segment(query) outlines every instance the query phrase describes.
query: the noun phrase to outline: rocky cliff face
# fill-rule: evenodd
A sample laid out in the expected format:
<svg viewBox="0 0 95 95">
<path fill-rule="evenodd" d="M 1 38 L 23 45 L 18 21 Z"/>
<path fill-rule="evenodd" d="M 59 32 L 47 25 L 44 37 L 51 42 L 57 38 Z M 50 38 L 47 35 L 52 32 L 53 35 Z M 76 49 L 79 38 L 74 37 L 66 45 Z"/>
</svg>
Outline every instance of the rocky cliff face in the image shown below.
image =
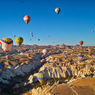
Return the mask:
<svg viewBox="0 0 95 95">
<path fill-rule="evenodd" d="M 41 56 L 37 55 L 34 59 L 35 59 L 35 62 L 34 63 L 30 62 L 29 63 L 29 64 L 20 65 L 14 66 L 10 68 L 8 68 L 5 70 L 0 72 L 0 83 L 2 83 L 9 84 L 11 79 L 15 78 L 19 76 L 23 76 L 22 77 L 29 73 L 32 69 L 32 72 L 34 70 L 39 66 L 41 66 L 40 59 L 39 57 Z M 18 79 L 18 81 L 19 81 L 19 80 Z"/>
<path fill-rule="evenodd" d="M 88 60 L 81 62 L 77 61 L 77 62 L 71 65 L 69 61 L 67 62 L 69 63 L 62 63 L 64 64 L 60 66 L 61 63 L 59 64 L 56 63 L 56 58 L 55 61 L 53 61 L 51 56 L 47 58 L 46 59 L 47 63 L 42 66 L 39 71 L 40 72 L 41 71 L 45 72 L 46 77 L 49 78 L 58 78 L 72 76 L 73 75 L 74 76 L 81 77 L 85 77 L 85 75 L 91 76 L 89 75 L 94 74 L 95 74 L 95 64 L 93 62 L 93 58 L 92 60 Z"/>
<path fill-rule="evenodd" d="M 66 64 L 64 61 L 62 65 L 59 61 L 59 65 L 57 59 L 56 59 L 53 61 L 51 56 L 50 56 L 46 58 L 47 63 L 44 64 L 39 70 L 39 72 L 41 72 L 45 73 L 45 75 L 47 79 L 50 78 L 58 78 L 65 77 L 63 78 L 70 76 L 82 77 L 83 78 L 87 76 L 91 76 L 91 75 L 95 76 L 95 64 L 93 62 L 94 59 L 90 60 L 88 60 L 81 62 L 77 61 L 72 64 L 71 65 L 70 61 L 66 62 Z M 37 75 L 37 72 L 36 74 L 32 75 L 28 78 L 29 82 L 29 83 L 33 83 L 33 79 L 35 81 L 37 81 L 37 77 L 36 79 Z"/>
</svg>

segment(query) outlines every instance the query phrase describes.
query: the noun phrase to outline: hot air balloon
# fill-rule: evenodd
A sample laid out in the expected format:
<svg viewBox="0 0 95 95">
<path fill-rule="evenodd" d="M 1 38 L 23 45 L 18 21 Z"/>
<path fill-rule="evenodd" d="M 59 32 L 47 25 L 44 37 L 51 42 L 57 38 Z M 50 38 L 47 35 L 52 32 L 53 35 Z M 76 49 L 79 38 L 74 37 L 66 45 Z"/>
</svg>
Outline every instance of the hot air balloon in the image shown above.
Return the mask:
<svg viewBox="0 0 95 95">
<path fill-rule="evenodd" d="M 47 53 L 47 49 L 43 49 L 43 53 L 46 57 Z"/>
<path fill-rule="evenodd" d="M 25 17 L 23 18 L 27 25 L 31 19 L 30 16 L 26 15 L 27 16 L 23 16 Z"/>
<path fill-rule="evenodd" d="M 32 35 L 31 35 L 32 37 L 34 36 Z"/>
<path fill-rule="evenodd" d="M 78 43 L 82 46 L 83 45 L 83 41 L 81 41 Z"/>
<path fill-rule="evenodd" d="M 80 53 L 79 52 L 78 57 L 79 61 L 82 61 L 83 57 L 84 56 Z"/>
<path fill-rule="evenodd" d="M 37 40 L 40 41 L 40 39 Z"/>
<path fill-rule="evenodd" d="M 45 59 L 43 59 L 40 61 L 43 65 L 45 63 Z"/>
<path fill-rule="evenodd" d="M 15 40 L 15 41 L 18 45 L 19 47 L 23 42 L 23 38 L 21 37 L 17 37 Z"/>
<path fill-rule="evenodd" d="M 37 78 L 41 84 L 41 85 L 44 84 L 46 78 L 44 74 L 45 73 L 40 73 L 42 72 L 38 73 Z"/>
<path fill-rule="evenodd" d="M 30 34 L 32 35 L 34 33 L 31 32 Z"/>
<path fill-rule="evenodd" d="M 31 39 L 30 40 L 31 42 Z"/>
<path fill-rule="evenodd" d="M 3 50 L 7 53 L 10 51 L 13 45 L 13 40 L 10 38 L 3 38 L 0 40 L 0 44 L 1 44 Z"/>
<path fill-rule="evenodd" d="M 52 60 L 55 60 L 55 57 L 53 57 Z"/>
<path fill-rule="evenodd" d="M 94 32 L 94 30 L 91 31 Z"/>
<path fill-rule="evenodd" d="M 15 38 L 15 35 L 14 36 Z"/>
<path fill-rule="evenodd" d="M 9 60 L 9 55 L 6 55 L 6 59 Z"/>
<path fill-rule="evenodd" d="M 55 11 L 58 15 L 61 10 L 60 8 L 56 8 Z"/>
</svg>

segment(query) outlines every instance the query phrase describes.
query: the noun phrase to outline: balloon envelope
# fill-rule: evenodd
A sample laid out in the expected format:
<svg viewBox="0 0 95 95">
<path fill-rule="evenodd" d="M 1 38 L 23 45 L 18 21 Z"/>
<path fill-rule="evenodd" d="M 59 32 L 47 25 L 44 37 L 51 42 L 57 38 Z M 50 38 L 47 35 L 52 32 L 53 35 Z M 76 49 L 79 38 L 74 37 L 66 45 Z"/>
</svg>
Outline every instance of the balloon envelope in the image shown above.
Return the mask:
<svg viewBox="0 0 95 95">
<path fill-rule="evenodd" d="M 55 11 L 58 15 L 61 10 L 60 8 L 56 8 Z"/>
<path fill-rule="evenodd" d="M 94 32 L 94 30 L 91 31 Z"/>
<path fill-rule="evenodd" d="M 46 54 L 47 53 L 47 49 L 43 49 L 43 54 Z"/>
<path fill-rule="evenodd" d="M 83 55 L 79 53 L 78 56 L 79 61 L 81 61 L 83 59 Z"/>
<path fill-rule="evenodd" d="M 28 24 L 31 19 L 30 16 L 26 15 L 27 16 L 23 16 L 25 17 L 23 18 L 26 23 Z"/>
<path fill-rule="evenodd" d="M 21 37 L 17 37 L 15 40 L 15 41 L 18 45 L 19 47 L 23 42 L 23 38 Z"/>
<path fill-rule="evenodd" d="M 7 53 L 10 51 L 13 45 L 13 40 L 10 38 L 2 38 L 0 41 L 1 46 L 2 44 L 2 49 Z"/>
<path fill-rule="evenodd" d="M 34 36 L 32 35 L 31 35 L 32 37 Z"/>
<path fill-rule="evenodd" d="M 32 32 L 29 34 L 34 34 Z"/>
<path fill-rule="evenodd" d="M 40 41 L 40 39 L 37 40 Z"/>
<path fill-rule="evenodd" d="M 44 74 L 42 73 L 38 73 L 37 78 L 41 84 L 43 84 L 46 78 Z"/>
<path fill-rule="evenodd" d="M 43 59 L 40 61 L 43 65 L 45 62 L 45 60 Z"/>
<path fill-rule="evenodd" d="M 81 41 L 78 43 L 82 46 L 83 45 L 83 41 Z"/>
</svg>

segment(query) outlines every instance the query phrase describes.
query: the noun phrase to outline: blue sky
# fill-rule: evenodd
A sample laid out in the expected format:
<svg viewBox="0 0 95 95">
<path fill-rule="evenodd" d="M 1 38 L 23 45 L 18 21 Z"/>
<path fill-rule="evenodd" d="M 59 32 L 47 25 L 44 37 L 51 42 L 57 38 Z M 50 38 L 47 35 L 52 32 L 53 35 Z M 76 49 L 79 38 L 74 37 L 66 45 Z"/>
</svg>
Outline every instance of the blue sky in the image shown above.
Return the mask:
<svg viewBox="0 0 95 95">
<path fill-rule="evenodd" d="M 0 0 L 0 39 L 5 38 L 12 38 L 14 42 L 15 46 L 16 45 L 15 41 L 15 37 L 13 37 L 13 35 L 16 35 L 16 37 L 23 37 L 24 41 L 23 44 L 27 44 L 31 45 L 35 44 L 42 45 L 54 45 L 59 44 L 59 45 L 63 43 L 67 45 L 74 45 L 79 44 L 80 39 L 81 40 L 84 41 L 83 47 L 84 46 L 95 46 L 95 32 L 90 32 L 93 30 L 95 30 L 95 0 Z M 31 17 L 31 21 L 28 24 L 28 25 L 24 22 L 23 18 L 25 15 L 29 15 Z M 55 8 L 58 7 L 62 10 L 59 12 L 58 16 L 55 12 Z M 30 34 L 30 33 L 32 32 L 34 36 L 32 38 Z M 51 35 L 50 36 L 50 37 L 47 36 Z M 40 41 L 37 40 L 40 39 Z M 31 42 L 30 40 L 31 38 Z"/>
</svg>

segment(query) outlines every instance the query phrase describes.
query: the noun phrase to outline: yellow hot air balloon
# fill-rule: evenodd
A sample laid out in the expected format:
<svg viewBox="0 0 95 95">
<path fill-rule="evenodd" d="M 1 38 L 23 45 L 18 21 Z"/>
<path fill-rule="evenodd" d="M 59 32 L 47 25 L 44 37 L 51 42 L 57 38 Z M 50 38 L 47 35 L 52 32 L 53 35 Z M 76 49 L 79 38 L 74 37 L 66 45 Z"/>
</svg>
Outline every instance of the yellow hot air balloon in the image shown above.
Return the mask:
<svg viewBox="0 0 95 95">
<path fill-rule="evenodd" d="M 15 41 L 18 45 L 19 47 L 23 42 L 23 38 L 21 37 L 17 37 L 15 40 Z"/>
<path fill-rule="evenodd" d="M 45 73 L 40 73 L 42 72 L 38 73 L 37 78 L 41 84 L 44 84 L 46 78 L 44 74 Z"/>
<path fill-rule="evenodd" d="M 13 45 L 13 40 L 10 38 L 2 38 L 0 41 L 1 46 L 2 44 L 2 49 L 7 53 L 10 51 Z"/>
</svg>

